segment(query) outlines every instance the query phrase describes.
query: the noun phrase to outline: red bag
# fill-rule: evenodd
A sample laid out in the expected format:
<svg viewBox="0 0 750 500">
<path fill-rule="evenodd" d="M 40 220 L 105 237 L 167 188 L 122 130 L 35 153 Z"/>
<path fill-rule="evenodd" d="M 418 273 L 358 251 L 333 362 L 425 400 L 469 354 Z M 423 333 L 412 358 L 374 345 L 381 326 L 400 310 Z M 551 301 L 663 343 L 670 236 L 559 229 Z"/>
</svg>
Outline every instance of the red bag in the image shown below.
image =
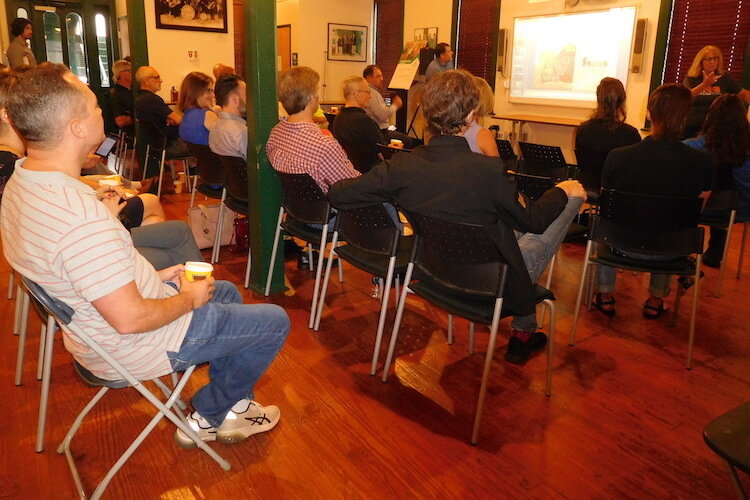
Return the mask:
<svg viewBox="0 0 750 500">
<path fill-rule="evenodd" d="M 249 246 L 249 221 L 247 217 L 236 217 L 234 220 L 234 232 L 233 243 L 229 246 L 229 250 L 234 253 L 248 252 Z"/>
</svg>

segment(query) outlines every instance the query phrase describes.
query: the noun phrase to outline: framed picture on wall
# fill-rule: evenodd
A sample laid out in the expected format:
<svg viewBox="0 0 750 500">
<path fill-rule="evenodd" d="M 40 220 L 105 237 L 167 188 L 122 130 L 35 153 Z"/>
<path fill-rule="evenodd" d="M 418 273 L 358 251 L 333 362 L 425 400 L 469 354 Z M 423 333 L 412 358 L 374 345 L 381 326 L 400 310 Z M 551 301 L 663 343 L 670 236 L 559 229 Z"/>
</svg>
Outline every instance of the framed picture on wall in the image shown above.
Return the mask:
<svg viewBox="0 0 750 500">
<path fill-rule="evenodd" d="M 327 59 L 339 61 L 367 62 L 367 48 L 368 30 L 367 26 L 351 25 L 328 23 L 328 44 Z"/>
<path fill-rule="evenodd" d="M 438 27 L 430 27 L 428 28 L 418 28 L 414 30 L 414 42 L 425 42 L 425 45 L 430 48 L 435 49 L 437 44 L 437 39 Z"/>
<path fill-rule="evenodd" d="M 155 0 L 156 28 L 163 29 L 169 29 L 228 33 L 227 22 L 227 0 Z"/>
</svg>

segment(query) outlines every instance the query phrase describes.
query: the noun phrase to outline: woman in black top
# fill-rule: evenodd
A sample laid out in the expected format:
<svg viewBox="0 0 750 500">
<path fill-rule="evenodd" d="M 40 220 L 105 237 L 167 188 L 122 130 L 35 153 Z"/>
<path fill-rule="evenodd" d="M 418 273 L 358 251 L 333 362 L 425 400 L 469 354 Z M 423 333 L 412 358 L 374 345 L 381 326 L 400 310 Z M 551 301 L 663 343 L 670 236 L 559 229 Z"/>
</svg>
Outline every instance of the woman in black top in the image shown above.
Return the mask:
<svg viewBox="0 0 750 500">
<path fill-rule="evenodd" d="M 746 103 L 750 103 L 750 91 L 744 89 L 724 70 L 722 53 L 718 47 L 709 45 L 704 47 L 697 53 L 683 84 L 690 89 L 693 97 L 692 105 L 687 118 L 683 138 L 695 137 L 701 128 L 712 103 L 719 95 L 728 93 L 739 95 Z"/>
<path fill-rule="evenodd" d="M 580 170 L 581 181 L 587 189 L 598 191 L 601 175 L 601 168 L 608 153 L 613 149 L 634 144 L 641 141 L 640 135 L 636 128 L 625 123 L 626 115 L 625 104 L 626 96 L 624 87 L 618 79 L 606 77 L 601 80 L 597 88 L 597 106 L 590 119 L 580 125 L 576 131 L 575 142 L 575 147 Z"/>
</svg>

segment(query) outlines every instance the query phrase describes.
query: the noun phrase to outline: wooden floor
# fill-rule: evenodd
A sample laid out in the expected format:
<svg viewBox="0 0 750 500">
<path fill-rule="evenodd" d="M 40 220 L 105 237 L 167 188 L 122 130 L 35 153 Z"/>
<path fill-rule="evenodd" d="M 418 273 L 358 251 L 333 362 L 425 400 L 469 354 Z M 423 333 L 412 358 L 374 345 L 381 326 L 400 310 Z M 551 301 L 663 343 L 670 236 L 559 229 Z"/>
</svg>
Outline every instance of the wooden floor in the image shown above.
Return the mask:
<svg viewBox="0 0 750 500">
<path fill-rule="evenodd" d="M 487 335 L 479 334 L 477 354 L 467 355 L 467 322 L 458 321 L 455 345 L 446 345 L 446 315 L 410 296 L 393 375 L 386 385 L 368 373 L 379 304 L 370 297 L 370 276 L 346 266 L 344 285 L 333 282 L 319 334 L 306 328 L 313 276 L 290 260 L 286 266 L 290 291 L 267 299 L 245 291 L 246 302 L 274 302 L 286 308 L 293 322 L 286 346 L 256 388 L 256 399 L 281 407 L 282 420 L 275 430 L 235 445 L 214 445 L 233 465 L 226 473 L 200 451 L 179 449 L 172 441 L 172 424 L 162 423 L 112 481 L 107 498 L 223 499 L 228 498 L 625 498 L 732 498 L 734 494 L 725 465 L 703 444 L 702 429 L 711 419 L 750 398 L 750 338 L 748 334 L 750 274 L 742 281 L 728 275 L 722 299 L 712 297 L 718 272 L 709 268 L 702 283 L 693 370 L 684 370 L 689 304 L 686 300 L 677 328 L 668 328 L 666 319 L 651 322 L 640 317 L 647 277 L 619 274 L 617 316 L 610 319 L 597 312 L 583 312 L 576 347 L 567 346 L 584 246 L 566 243 L 559 255 L 552 287 L 558 298 L 558 329 L 555 344 L 553 396 L 543 396 L 545 356 L 534 358 L 523 369 L 506 363 L 502 357 L 509 327 L 505 320 L 491 378 L 478 447 L 468 444 Z M 54 451 L 75 415 L 94 393 L 77 379 L 60 339 L 56 339 L 46 452 L 33 453 L 39 387 L 35 377 L 38 319 L 32 319 L 22 388 L 12 385 L 18 338 L 11 335 L 14 301 L 7 300 L 8 265 L 0 258 L 0 396 L 4 429 L 0 436 L 0 498 L 71 498 L 76 494 L 64 458 Z M 146 423 L 152 410 L 131 390 L 111 391 L 85 423 L 74 445 L 85 484 L 90 489 Z M 239 283 L 244 269 L 244 258 L 224 250 L 215 275 Z M 183 218 L 189 194 L 164 196 L 168 215 Z M 194 374 L 187 395 L 207 381 L 205 367 Z M 731 272 L 736 269 L 738 238 L 733 242 L 729 260 Z"/>
</svg>

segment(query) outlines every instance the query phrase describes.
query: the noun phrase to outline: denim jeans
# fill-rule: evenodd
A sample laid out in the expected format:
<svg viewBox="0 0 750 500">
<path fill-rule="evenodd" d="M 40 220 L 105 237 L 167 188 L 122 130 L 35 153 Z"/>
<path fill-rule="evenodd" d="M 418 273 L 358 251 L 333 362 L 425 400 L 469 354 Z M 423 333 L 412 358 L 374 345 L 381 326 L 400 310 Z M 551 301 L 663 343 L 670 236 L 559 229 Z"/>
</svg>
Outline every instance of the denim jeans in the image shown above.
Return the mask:
<svg viewBox="0 0 750 500">
<path fill-rule="evenodd" d="M 567 233 L 570 223 L 579 212 L 584 199 L 571 197 L 562 212 L 542 234 L 522 233 L 518 239 L 518 244 L 532 282 L 536 282 L 547 267 L 550 261 L 557 251 Z M 522 316 L 515 316 L 512 323 L 512 329 L 533 332 L 537 330 L 536 314 Z"/>
<path fill-rule="evenodd" d="M 616 274 L 616 269 L 612 267 L 604 265 L 598 265 L 597 274 L 597 292 L 602 293 L 610 294 L 615 292 Z M 651 273 L 649 288 L 649 294 L 657 298 L 661 298 L 665 297 L 669 294 L 670 288 L 671 275 L 667 274 L 659 274 Z M 676 259 L 672 256 L 666 257 L 633 252 L 625 252 L 613 248 L 613 252 L 623 256 L 638 259 L 657 261 L 667 261 Z"/>
<path fill-rule="evenodd" d="M 192 365 L 204 362 L 209 362 L 209 383 L 198 390 L 192 398 L 193 408 L 214 427 L 219 427 L 234 404 L 244 398 L 253 398 L 253 386 L 275 358 L 284 343 L 290 327 L 290 321 L 286 313 L 281 307 L 270 304 L 259 304 L 245 305 L 235 285 L 230 282 L 216 280 L 214 293 L 209 303 L 193 311 L 193 316 L 184 340 L 178 352 L 167 352 L 174 371 L 183 371 Z"/>
</svg>

